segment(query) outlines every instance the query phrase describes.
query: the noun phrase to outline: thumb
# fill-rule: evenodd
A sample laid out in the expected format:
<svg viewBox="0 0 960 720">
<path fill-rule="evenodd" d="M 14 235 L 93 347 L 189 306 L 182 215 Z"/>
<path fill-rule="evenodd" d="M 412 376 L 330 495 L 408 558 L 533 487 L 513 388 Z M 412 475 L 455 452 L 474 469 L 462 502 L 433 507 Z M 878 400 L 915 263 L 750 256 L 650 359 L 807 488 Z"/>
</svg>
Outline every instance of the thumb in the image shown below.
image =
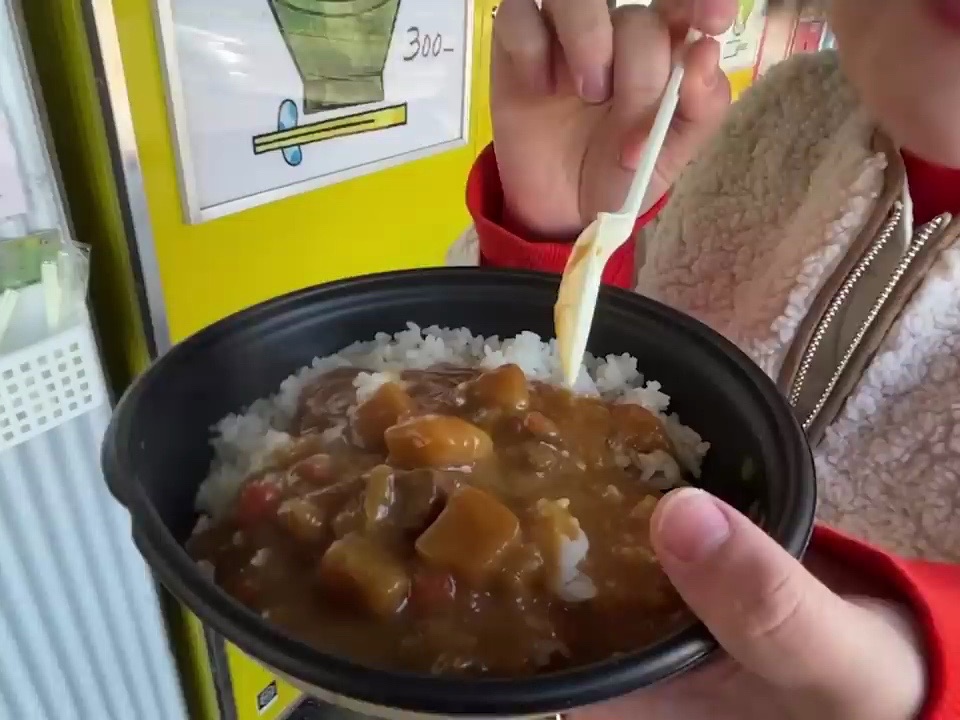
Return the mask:
<svg viewBox="0 0 960 720">
<path fill-rule="evenodd" d="M 781 688 L 837 687 L 839 670 L 860 664 L 856 626 L 860 621 L 849 604 L 833 593 L 758 527 L 730 506 L 702 491 L 690 488 L 670 492 L 659 504 L 651 522 L 652 544 L 665 572 L 687 604 L 711 632 L 726 652 L 748 671 Z"/>
</svg>

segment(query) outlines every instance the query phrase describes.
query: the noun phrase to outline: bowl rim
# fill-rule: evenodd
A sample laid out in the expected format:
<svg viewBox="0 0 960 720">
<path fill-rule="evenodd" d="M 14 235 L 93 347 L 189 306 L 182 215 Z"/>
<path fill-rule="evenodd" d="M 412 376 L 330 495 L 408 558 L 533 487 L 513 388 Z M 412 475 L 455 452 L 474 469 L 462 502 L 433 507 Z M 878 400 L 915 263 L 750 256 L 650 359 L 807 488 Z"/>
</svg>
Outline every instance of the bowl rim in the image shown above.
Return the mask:
<svg viewBox="0 0 960 720">
<path fill-rule="evenodd" d="M 376 669 L 319 650 L 285 633 L 231 597 L 206 577 L 165 526 L 121 452 L 125 435 L 121 421 L 154 380 L 161 365 L 156 361 L 128 387 L 115 407 L 100 453 L 103 472 L 111 492 L 130 511 L 133 537 L 147 564 L 164 586 L 204 624 L 259 662 L 307 684 L 374 705 L 407 712 L 453 716 L 489 716 L 549 714 L 615 697 L 687 670 L 705 660 L 718 646 L 702 623 L 696 622 L 637 651 L 556 673 L 520 678 L 459 678 Z M 775 538 L 793 557 L 801 557 L 812 535 L 817 493 L 811 452 L 799 422 L 772 380 L 735 345 L 699 321 L 657 301 L 619 288 L 603 287 L 598 304 L 612 304 L 631 313 L 652 316 L 677 326 L 681 332 L 711 345 L 753 383 L 766 399 L 781 398 L 768 404 L 781 436 L 793 437 L 791 465 L 798 468 L 795 504 L 785 509 L 780 524 L 786 536 Z M 281 317 L 301 306 L 372 291 L 396 292 L 397 283 L 475 283 L 481 275 L 494 284 L 519 284 L 557 288 L 559 276 L 540 272 L 492 269 L 442 267 L 376 273 L 309 287 L 268 300 L 225 317 L 183 340 L 161 357 L 168 359 L 189 355 L 247 325 L 271 317 Z"/>
</svg>

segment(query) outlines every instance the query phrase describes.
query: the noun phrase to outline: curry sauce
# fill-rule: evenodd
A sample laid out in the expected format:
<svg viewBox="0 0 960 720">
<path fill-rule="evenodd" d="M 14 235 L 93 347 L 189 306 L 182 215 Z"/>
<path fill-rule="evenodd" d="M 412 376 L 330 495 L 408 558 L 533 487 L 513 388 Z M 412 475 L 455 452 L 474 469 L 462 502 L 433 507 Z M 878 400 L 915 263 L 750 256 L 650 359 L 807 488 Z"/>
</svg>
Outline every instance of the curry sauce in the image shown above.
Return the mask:
<svg viewBox="0 0 960 720">
<path fill-rule="evenodd" d="M 648 543 L 650 517 L 665 486 L 649 470 L 651 458 L 671 459 L 674 450 L 660 418 L 638 405 L 614 404 L 527 379 L 518 366 L 507 365 L 488 371 L 450 367 L 408 371 L 370 384 L 373 374 L 347 367 L 324 374 L 303 390 L 290 444 L 275 452 L 259 471 L 245 481 L 227 515 L 199 525 L 187 547 L 228 593 L 292 635 L 325 651 L 380 668 L 447 674 L 524 676 L 588 663 L 639 648 L 678 627 L 688 615 L 659 567 Z"/>
</svg>

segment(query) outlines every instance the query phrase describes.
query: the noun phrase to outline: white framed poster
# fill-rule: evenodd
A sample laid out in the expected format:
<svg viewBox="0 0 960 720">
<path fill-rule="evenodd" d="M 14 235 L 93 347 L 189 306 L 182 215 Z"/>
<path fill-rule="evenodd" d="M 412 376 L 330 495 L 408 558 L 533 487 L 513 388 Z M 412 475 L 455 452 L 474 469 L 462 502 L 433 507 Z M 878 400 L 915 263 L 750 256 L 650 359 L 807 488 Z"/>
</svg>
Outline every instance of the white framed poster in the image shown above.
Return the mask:
<svg viewBox="0 0 960 720">
<path fill-rule="evenodd" d="M 184 212 L 188 223 L 202 222 L 457 147 L 468 142 L 474 0 L 196 0 L 155 0 Z"/>
</svg>

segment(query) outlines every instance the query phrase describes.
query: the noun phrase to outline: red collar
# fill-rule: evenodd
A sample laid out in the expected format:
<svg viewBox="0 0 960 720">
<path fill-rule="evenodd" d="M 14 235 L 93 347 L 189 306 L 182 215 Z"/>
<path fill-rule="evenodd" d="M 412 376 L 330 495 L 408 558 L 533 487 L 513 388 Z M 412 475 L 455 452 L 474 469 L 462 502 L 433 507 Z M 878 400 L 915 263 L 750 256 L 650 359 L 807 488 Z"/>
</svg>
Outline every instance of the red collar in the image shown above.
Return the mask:
<svg viewBox="0 0 960 720">
<path fill-rule="evenodd" d="M 922 159 L 903 150 L 902 154 L 909 182 L 911 196 L 914 206 L 914 218 L 917 223 L 926 223 L 943 212 L 960 213 L 960 169 L 945 167 Z"/>
</svg>

